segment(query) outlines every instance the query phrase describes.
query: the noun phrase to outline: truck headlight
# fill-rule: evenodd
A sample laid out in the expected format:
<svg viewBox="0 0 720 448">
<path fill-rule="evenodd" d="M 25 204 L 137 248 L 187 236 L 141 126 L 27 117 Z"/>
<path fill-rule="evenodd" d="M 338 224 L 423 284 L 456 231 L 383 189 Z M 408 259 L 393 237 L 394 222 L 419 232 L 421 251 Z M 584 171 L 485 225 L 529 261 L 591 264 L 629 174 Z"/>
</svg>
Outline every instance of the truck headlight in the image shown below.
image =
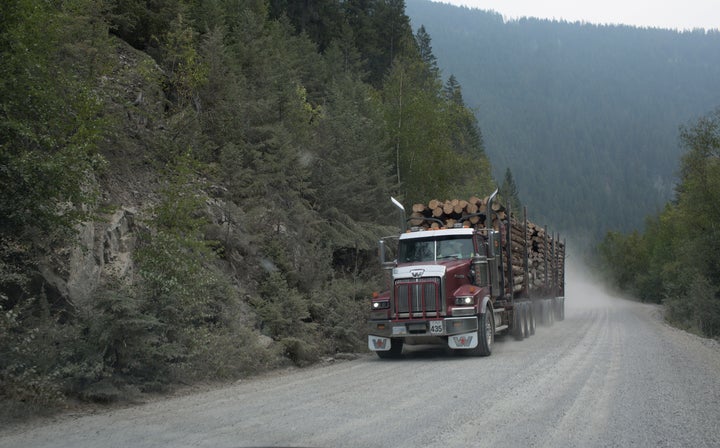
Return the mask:
<svg viewBox="0 0 720 448">
<path fill-rule="evenodd" d="M 474 298 L 472 297 L 456 297 L 455 301 L 455 305 L 465 306 L 474 304 Z"/>
<path fill-rule="evenodd" d="M 390 307 L 390 302 L 387 300 L 384 300 L 380 301 L 376 301 L 372 302 L 372 309 L 374 310 L 378 310 L 389 309 Z"/>
</svg>

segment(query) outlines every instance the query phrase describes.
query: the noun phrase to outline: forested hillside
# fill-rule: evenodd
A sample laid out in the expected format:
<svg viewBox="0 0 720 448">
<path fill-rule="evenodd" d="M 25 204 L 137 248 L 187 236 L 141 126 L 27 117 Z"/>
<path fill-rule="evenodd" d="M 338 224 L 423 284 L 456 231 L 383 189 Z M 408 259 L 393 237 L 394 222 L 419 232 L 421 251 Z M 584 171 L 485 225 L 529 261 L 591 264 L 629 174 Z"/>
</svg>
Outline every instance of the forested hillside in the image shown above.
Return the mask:
<svg viewBox="0 0 720 448">
<path fill-rule="evenodd" d="M 647 302 L 665 303 L 667 319 L 679 326 L 709 337 L 720 337 L 720 230 L 718 226 L 720 217 L 720 107 L 713 112 L 682 129 L 681 136 L 684 152 L 680 166 L 680 179 L 674 201 L 668 204 L 661 213 L 648 218 L 642 232 L 636 231 L 629 233 L 610 231 L 599 246 L 600 266 L 615 287 Z"/>
<path fill-rule="evenodd" d="M 236 377 L 287 364 L 305 365 L 340 352 L 363 350 L 365 312 L 371 291 L 379 285 L 374 248 L 378 237 L 397 231 L 397 217 L 388 200 L 391 193 L 404 202 L 488 194 L 494 184 L 475 115 L 465 106 L 461 85 L 453 78 L 444 83 L 435 62 L 430 35 L 412 32 L 403 0 L 317 1 L 299 8 L 292 2 L 252 0 L 67 0 L 63 1 L 9 0 L 0 3 L 0 336 L 0 416 L 60 403 L 69 398 L 110 401 L 180 383 Z"/>
<path fill-rule="evenodd" d="M 464 87 L 465 101 L 477 114 L 496 179 L 510 167 L 521 198 L 539 219 L 572 234 L 577 241 L 597 242 L 608 229 L 630 230 L 642 227 L 646 215 L 657 213 L 672 196 L 681 152 L 678 127 L 689 124 L 720 105 L 720 32 L 685 32 L 617 26 L 607 26 L 528 19 L 506 22 L 495 13 L 421 0 L 409 0 L 407 9 L 414 28 L 424 27 L 433 38 L 434 53 L 445 76 L 453 74 Z"/>
</svg>

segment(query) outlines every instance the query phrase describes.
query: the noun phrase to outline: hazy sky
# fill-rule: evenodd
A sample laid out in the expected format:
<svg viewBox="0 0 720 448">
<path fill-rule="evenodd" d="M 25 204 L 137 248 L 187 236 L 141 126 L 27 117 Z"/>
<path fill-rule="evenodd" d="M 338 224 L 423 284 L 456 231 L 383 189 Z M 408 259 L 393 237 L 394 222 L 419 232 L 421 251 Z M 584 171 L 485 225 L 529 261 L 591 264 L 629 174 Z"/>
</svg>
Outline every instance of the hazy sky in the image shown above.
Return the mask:
<svg viewBox="0 0 720 448">
<path fill-rule="evenodd" d="M 434 0 L 446 3 L 496 11 L 509 19 L 526 16 L 570 21 L 571 22 L 580 21 L 599 24 L 624 24 L 645 27 L 652 27 L 684 30 L 693 28 L 716 29 L 720 28 L 720 0 Z"/>
</svg>

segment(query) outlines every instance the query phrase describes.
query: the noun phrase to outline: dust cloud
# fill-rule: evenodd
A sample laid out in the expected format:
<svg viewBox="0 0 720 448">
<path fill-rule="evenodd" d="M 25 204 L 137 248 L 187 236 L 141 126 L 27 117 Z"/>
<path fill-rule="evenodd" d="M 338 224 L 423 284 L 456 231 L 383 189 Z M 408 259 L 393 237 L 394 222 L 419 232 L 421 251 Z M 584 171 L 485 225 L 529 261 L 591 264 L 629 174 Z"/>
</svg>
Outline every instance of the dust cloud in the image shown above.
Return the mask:
<svg viewBox="0 0 720 448">
<path fill-rule="evenodd" d="M 627 300 L 633 300 L 629 297 L 623 297 L 620 293 L 614 292 L 600 280 L 599 275 L 586 265 L 578 255 L 569 254 L 566 263 L 566 269 L 565 306 L 570 310 L 584 310 L 598 308 L 605 308 L 609 306 L 616 306 L 620 303 L 627 303 Z"/>
</svg>

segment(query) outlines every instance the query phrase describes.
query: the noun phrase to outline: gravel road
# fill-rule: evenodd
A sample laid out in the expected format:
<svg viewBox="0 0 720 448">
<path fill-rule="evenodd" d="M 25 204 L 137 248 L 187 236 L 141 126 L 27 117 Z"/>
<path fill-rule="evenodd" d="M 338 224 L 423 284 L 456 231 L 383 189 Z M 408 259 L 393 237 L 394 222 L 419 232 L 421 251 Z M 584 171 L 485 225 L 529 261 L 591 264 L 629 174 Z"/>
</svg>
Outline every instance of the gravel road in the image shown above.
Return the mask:
<svg viewBox="0 0 720 448">
<path fill-rule="evenodd" d="M 204 392 L 88 415 L 68 415 L 0 430 L 0 447 L 290 447 L 473 447 L 492 446 L 533 447 L 720 447 L 720 347 L 716 341 L 702 339 L 663 324 L 658 307 L 613 298 L 594 287 L 582 284 L 572 273 L 568 280 L 565 321 L 539 328 L 535 336 L 519 342 L 509 337 L 498 338 L 491 358 L 456 357 L 437 349 L 414 350 L 399 361 L 381 361 L 372 354 L 324 366 L 278 373 Z"/>
</svg>

